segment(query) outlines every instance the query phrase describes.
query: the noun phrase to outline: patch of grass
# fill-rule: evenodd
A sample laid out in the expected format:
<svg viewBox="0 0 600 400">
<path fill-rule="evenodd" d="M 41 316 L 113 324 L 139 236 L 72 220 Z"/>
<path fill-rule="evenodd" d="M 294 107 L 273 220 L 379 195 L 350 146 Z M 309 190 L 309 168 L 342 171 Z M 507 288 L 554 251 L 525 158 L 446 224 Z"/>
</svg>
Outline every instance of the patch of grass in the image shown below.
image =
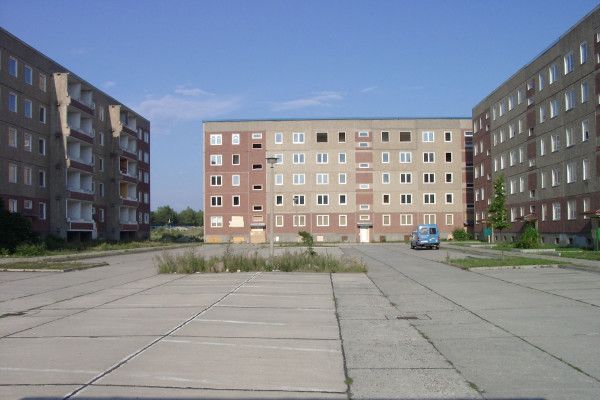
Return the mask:
<svg viewBox="0 0 600 400">
<path fill-rule="evenodd" d="M 345 381 L 345 384 L 349 386 L 352 385 L 353 381 L 353 379 L 349 377 L 347 377 Z"/>
<path fill-rule="evenodd" d="M 582 259 L 600 261 L 600 252 L 595 251 L 583 250 L 582 252 L 580 248 L 576 250 L 571 248 L 568 249 L 564 248 L 557 248 L 557 251 L 561 253 L 560 256 L 565 258 L 569 258 Z"/>
<path fill-rule="evenodd" d="M 459 266 L 464 269 L 483 267 L 510 266 L 540 265 L 556 264 L 556 261 L 537 258 L 521 257 L 505 257 L 504 259 L 494 258 L 476 258 L 454 259 L 450 260 L 451 263 Z"/>
<path fill-rule="evenodd" d="M 9 270 L 13 269 L 20 270 L 47 270 L 51 271 L 56 270 L 77 270 L 93 266 L 109 265 L 106 263 L 92 263 L 70 262 L 60 262 L 38 261 L 31 262 L 27 261 L 16 262 L 0 264 L 0 270 Z"/>
<path fill-rule="evenodd" d="M 228 247 L 222 256 L 207 258 L 196 253 L 194 249 L 189 249 L 182 254 L 175 255 L 169 252 L 164 252 L 154 259 L 160 273 L 189 273 L 255 271 L 271 271 L 275 270 L 287 272 L 324 272 L 328 273 L 347 272 L 367 272 L 364 263 L 355 259 L 345 258 L 338 258 L 331 255 L 323 255 L 317 254 L 313 256 L 306 253 L 296 253 L 286 252 L 279 256 L 275 256 L 272 260 L 267 257 L 260 256 L 257 252 L 252 254 L 244 253 L 234 254 Z"/>
</svg>

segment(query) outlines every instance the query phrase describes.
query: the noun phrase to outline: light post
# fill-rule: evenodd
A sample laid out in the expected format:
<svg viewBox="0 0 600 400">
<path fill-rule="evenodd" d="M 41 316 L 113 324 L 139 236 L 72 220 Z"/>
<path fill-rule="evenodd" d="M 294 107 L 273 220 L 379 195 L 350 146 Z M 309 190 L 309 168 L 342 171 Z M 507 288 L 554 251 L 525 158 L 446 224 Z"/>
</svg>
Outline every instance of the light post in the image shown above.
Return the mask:
<svg viewBox="0 0 600 400">
<path fill-rule="evenodd" d="M 270 248 L 270 258 L 272 259 L 274 255 L 274 202 L 275 198 L 274 191 L 274 164 L 278 161 L 278 157 L 266 157 L 266 161 L 270 164 L 271 184 L 271 195 L 270 204 L 271 202 L 270 211 L 270 228 L 269 232 Z"/>
<path fill-rule="evenodd" d="M 293 197 L 294 210 L 294 214 L 292 226 L 299 226 L 297 219 L 298 219 L 297 210 L 297 205 L 299 200 L 299 196 L 295 195 Z M 293 225 L 296 224 L 298 225 Z"/>
</svg>

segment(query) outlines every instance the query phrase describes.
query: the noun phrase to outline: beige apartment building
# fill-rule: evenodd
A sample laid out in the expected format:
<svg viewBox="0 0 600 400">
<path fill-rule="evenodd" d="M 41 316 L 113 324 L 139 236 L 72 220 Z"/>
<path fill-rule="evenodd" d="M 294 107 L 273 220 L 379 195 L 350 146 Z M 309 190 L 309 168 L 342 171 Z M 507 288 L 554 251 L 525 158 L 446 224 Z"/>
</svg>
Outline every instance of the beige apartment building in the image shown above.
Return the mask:
<svg viewBox="0 0 600 400">
<path fill-rule="evenodd" d="M 600 108 L 600 7 L 597 7 L 533 60 L 517 72 L 473 108 L 475 211 L 475 233 L 480 238 L 484 237 L 488 209 L 493 195 L 493 181 L 504 173 L 511 229 L 496 235 L 495 239 L 511 241 L 517 239 L 528 224 L 535 226 L 541 234 L 543 243 L 592 247 L 598 235 L 598 218 L 600 214 L 600 126 L 598 114 Z"/>
<path fill-rule="evenodd" d="M 54 234 L 70 240 L 107 239 L 129 239 L 150 237 L 150 122 L 133 111 L 4 30 L 0 29 L 0 196 L 9 210 L 23 214 L 31 220 L 34 229 L 44 234 Z"/>
<path fill-rule="evenodd" d="M 406 240 L 414 225 L 424 223 L 438 223 L 442 237 L 446 237 L 456 228 L 467 229 L 472 218 L 472 124 L 470 119 L 369 119 L 208 121 L 203 124 L 204 148 L 205 241 L 210 242 L 264 242 L 268 240 L 270 213 L 274 213 L 274 241 L 298 241 L 298 231 L 308 231 L 319 241 L 360 242 Z M 266 157 L 277 157 L 277 163 L 270 165 Z"/>
</svg>

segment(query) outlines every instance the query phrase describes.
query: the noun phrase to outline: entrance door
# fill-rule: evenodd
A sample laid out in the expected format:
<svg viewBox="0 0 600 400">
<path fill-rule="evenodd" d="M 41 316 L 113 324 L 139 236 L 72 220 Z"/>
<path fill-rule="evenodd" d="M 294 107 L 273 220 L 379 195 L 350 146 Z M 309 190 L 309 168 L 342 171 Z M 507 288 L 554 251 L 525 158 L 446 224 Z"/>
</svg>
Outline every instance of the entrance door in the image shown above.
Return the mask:
<svg viewBox="0 0 600 400">
<path fill-rule="evenodd" d="M 369 228 L 367 227 L 360 227 L 359 234 L 361 244 L 362 243 L 368 243 L 369 241 Z"/>
<path fill-rule="evenodd" d="M 250 239 L 250 243 L 265 243 L 266 241 L 266 230 L 263 228 L 252 228 L 251 231 Z"/>
</svg>

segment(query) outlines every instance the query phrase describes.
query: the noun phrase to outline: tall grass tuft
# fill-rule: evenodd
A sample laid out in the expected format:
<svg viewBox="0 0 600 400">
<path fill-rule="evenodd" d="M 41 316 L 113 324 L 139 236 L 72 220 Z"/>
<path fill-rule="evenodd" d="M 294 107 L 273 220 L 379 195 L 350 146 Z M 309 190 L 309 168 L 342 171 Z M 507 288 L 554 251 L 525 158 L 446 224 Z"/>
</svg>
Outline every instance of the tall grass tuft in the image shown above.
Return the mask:
<svg viewBox="0 0 600 400">
<path fill-rule="evenodd" d="M 305 252 L 287 252 L 272 259 L 261 256 L 256 252 L 248 254 L 244 253 L 233 253 L 228 246 L 222 257 L 212 256 L 207 261 L 204 256 L 196 254 L 194 250 L 188 250 L 181 254 L 176 255 L 166 251 L 154 259 L 160 273 L 188 273 L 209 272 L 268 271 L 277 270 L 287 272 L 323 272 L 327 273 L 346 272 L 366 272 L 366 267 L 362 261 L 352 258 L 340 258 L 330 255 L 324 255 L 316 254 L 312 256 Z"/>
</svg>

